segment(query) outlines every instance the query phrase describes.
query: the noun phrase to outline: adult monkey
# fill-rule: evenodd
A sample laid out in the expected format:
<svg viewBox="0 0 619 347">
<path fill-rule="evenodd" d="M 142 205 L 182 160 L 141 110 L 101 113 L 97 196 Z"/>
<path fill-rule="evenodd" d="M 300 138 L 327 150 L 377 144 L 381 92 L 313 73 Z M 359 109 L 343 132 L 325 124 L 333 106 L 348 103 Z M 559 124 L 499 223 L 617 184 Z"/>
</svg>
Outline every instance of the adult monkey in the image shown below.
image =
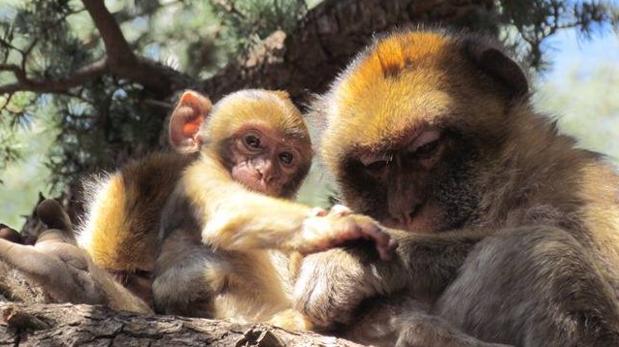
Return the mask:
<svg viewBox="0 0 619 347">
<path fill-rule="evenodd" d="M 574 148 L 575 140 L 558 132 L 554 122 L 532 111 L 526 78 L 521 69 L 495 44 L 471 35 L 453 35 L 441 32 L 402 31 L 379 39 L 362 52 L 313 106 L 314 113 L 324 124 L 320 152 L 327 169 L 335 176 L 345 204 L 392 227 L 404 230 L 390 233 L 399 241 L 397 262 L 380 262 L 357 250 L 332 250 L 306 258 L 296 288 L 297 306 L 319 326 L 332 327 L 339 323 L 349 324 L 356 309 L 368 309 L 362 301 L 381 295 L 392 301 L 400 295 L 426 300 L 432 313 L 482 340 L 528 346 L 619 345 L 619 235 L 618 176 L 599 154 Z"/>
</svg>

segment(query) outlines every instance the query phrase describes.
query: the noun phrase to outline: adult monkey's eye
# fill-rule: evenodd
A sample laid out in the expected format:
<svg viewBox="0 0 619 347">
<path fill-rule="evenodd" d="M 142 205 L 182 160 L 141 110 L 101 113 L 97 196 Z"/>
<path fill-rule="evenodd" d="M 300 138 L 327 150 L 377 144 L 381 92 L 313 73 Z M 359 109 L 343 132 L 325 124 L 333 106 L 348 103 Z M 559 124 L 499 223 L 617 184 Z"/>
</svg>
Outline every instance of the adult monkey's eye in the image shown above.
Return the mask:
<svg viewBox="0 0 619 347">
<path fill-rule="evenodd" d="M 432 141 L 421 146 L 416 149 L 415 154 L 419 156 L 427 156 L 431 154 L 438 148 L 439 141 L 438 139 L 433 141 Z"/>
<path fill-rule="evenodd" d="M 279 155 L 279 160 L 285 165 L 289 165 L 293 162 L 294 156 L 292 153 L 288 152 L 281 152 Z"/>
<path fill-rule="evenodd" d="M 367 172 L 373 175 L 377 175 L 382 173 L 382 171 L 386 169 L 392 159 L 391 154 L 387 153 L 376 153 L 372 154 L 362 155 L 359 159 L 361 163 L 364 167 Z"/>
<path fill-rule="evenodd" d="M 261 143 L 260 139 L 257 135 L 253 134 L 249 134 L 244 137 L 244 142 L 247 147 L 251 149 L 258 149 L 261 147 Z"/>
<path fill-rule="evenodd" d="M 378 154 L 371 154 L 363 156 L 359 159 L 361 163 L 367 172 L 372 175 L 379 175 L 388 167 L 391 160 L 391 155 L 387 153 L 380 153 Z"/>
<path fill-rule="evenodd" d="M 438 149 L 441 139 L 441 133 L 437 130 L 428 130 L 423 133 L 416 139 L 412 145 L 409 150 L 410 155 L 423 158 L 431 155 Z"/>
<path fill-rule="evenodd" d="M 378 160 L 364 165 L 367 170 L 371 172 L 376 173 L 382 170 L 387 166 L 388 162 L 385 160 Z"/>
</svg>

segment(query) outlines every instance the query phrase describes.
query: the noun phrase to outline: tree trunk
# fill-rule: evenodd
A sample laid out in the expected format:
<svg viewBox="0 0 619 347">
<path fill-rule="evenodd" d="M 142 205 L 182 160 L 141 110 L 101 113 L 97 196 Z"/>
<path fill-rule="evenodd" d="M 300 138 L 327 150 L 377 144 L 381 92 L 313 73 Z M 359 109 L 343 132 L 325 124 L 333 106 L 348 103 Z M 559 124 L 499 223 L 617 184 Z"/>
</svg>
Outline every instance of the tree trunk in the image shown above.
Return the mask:
<svg viewBox="0 0 619 347">
<path fill-rule="evenodd" d="M 326 0 L 307 14 L 296 31 L 288 36 L 282 32 L 275 32 L 260 45 L 213 77 L 203 82 L 201 88 L 215 101 L 222 95 L 238 89 L 253 87 L 287 90 L 296 100 L 304 99 L 310 93 L 321 93 L 353 56 L 369 43 L 373 34 L 414 25 L 435 25 L 439 23 L 443 26 L 490 31 L 496 30 L 496 23 L 489 22 L 487 18 L 494 18 L 496 8 L 493 0 L 362 0 Z"/>
<path fill-rule="evenodd" d="M 101 346 L 261 346 L 269 347 L 308 346 L 354 347 L 359 345 L 339 338 L 324 336 L 308 332 L 291 332 L 278 328 L 261 324 L 237 324 L 224 321 L 171 316 L 144 316 L 115 312 L 101 306 L 59 304 L 37 305 L 27 305 L 18 303 L 0 302 L 0 345 L 23 346 L 41 345 L 50 346 L 71 346 L 78 345 Z"/>
</svg>

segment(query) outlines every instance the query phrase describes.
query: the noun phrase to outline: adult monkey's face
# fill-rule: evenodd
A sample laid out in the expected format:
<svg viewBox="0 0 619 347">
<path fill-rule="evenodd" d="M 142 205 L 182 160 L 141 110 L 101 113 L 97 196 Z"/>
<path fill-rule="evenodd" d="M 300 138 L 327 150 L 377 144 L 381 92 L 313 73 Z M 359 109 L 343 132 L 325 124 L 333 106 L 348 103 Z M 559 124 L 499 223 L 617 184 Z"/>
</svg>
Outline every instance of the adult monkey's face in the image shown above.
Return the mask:
<svg viewBox="0 0 619 347">
<path fill-rule="evenodd" d="M 479 201 L 485 164 L 497 159 L 507 130 L 509 106 L 527 94 L 527 80 L 518 66 L 498 49 L 481 40 L 465 40 L 435 32 L 406 31 L 389 35 L 377 41 L 358 56 L 334 84 L 331 90 L 314 103 L 314 110 L 325 124 L 320 146 L 322 158 L 337 180 L 345 204 L 357 211 L 370 215 L 388 226 L 418 232 L 434 232 L 461 226 L 474 217 Z"/>
</svg>

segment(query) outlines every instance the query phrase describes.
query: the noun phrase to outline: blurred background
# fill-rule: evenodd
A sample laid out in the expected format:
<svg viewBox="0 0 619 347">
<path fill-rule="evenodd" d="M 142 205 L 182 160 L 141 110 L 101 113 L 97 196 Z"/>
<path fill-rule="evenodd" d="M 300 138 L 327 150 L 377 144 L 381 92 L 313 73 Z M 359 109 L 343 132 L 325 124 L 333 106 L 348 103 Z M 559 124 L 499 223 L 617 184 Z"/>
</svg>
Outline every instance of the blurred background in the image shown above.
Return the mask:
<svg viewBox="0 0 619 347">
<path fill-rule="evenodd" d="M 321 92 L 352 56 L 371 39 L 372 33 L 418 24 L 482 31 L 497 37 L 511 47 L 525 66 L 531 66 L 535 105 L 540 110 L 557 119 L 561 130 L 578 138 L 580 146 L 607 154 L 610 161 L 619 163 L 619 7 L 618 1 L 484 0 L 421 1 L 403 0 L 221 0 L 201 1 L 179 0 L 0 0 L 0 221 L 20 230 L 42 193 L 47 197 L 60 197 L 79 214 L 79 180 L 89 174 L 116 168 L 128 160 L 165 146 L 163 124 L 177 93 L 186 88 L 200 89 L 215 100 L 225 93 L 244 87 L 286 88 L 300 105 L 306 103 L 311 92 Z M 300 200 L 315 205 L 324 205 L 332 193 L 319 169 L 315 169 L 300 193 Z"/>
</svg>

